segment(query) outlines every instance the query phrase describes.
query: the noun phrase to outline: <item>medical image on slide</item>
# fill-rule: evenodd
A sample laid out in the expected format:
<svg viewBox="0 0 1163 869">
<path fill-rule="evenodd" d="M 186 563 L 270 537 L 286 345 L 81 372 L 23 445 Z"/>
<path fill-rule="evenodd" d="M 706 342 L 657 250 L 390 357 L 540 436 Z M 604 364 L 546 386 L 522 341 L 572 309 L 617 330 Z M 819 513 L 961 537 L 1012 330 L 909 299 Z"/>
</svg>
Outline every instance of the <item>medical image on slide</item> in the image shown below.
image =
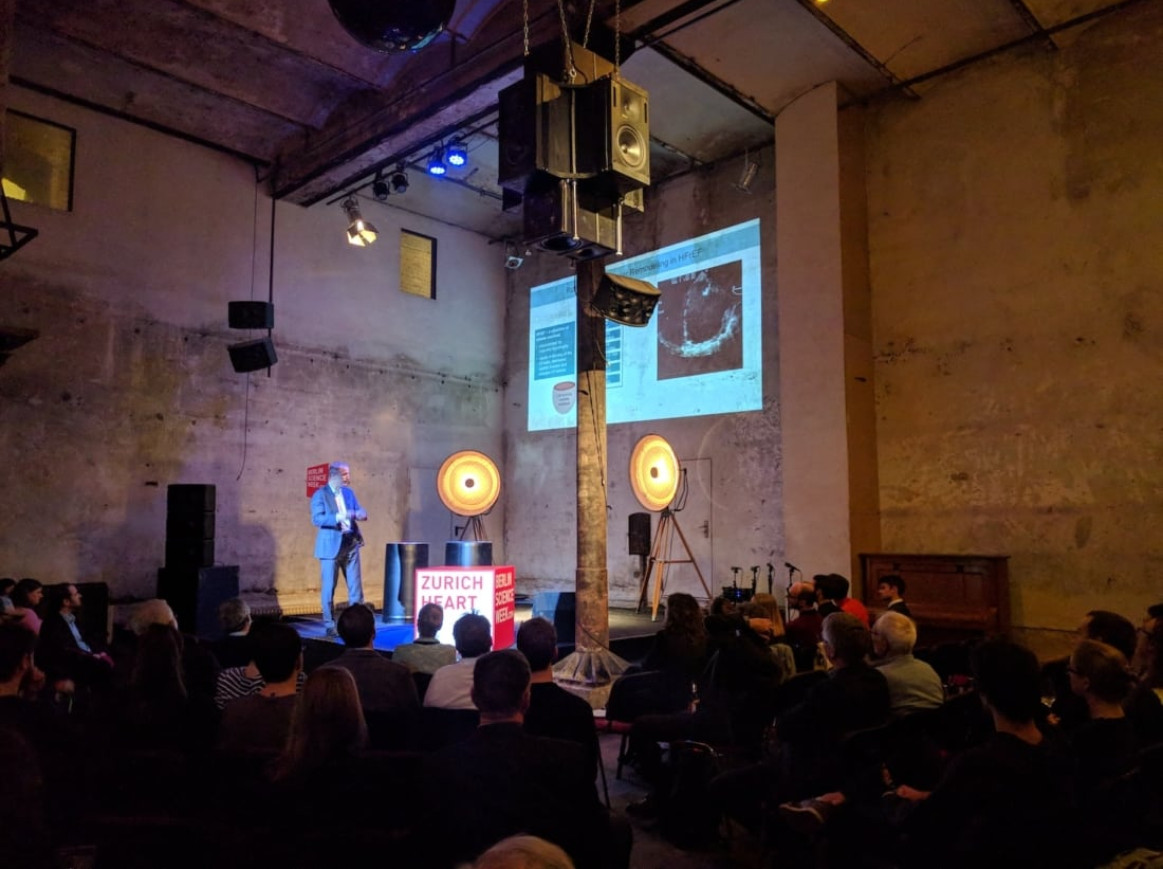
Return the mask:
<svg viewBox="0 0 1163 869">
<path fill-rule="evenodd" d="M 658 283 L 661 298 L 655 313 L 658 331 L 657 374 L 659 380 L 670 379 L 738 369 L 742 367 L 743 310 L 742 305 L 742 262 L 733 261 Z"/>
</svg>

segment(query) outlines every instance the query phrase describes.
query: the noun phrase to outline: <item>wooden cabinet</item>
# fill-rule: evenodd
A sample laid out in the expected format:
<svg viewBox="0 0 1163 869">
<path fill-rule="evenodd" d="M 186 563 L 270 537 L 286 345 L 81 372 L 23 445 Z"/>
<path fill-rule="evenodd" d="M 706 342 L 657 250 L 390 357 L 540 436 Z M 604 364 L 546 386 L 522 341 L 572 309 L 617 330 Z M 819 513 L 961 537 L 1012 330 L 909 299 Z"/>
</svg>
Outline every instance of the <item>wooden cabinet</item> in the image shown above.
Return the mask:
<svg viewBox="0 0 1163 869">
<path fill-rule="evenodd" d="M 1010 627 L 1008 576 L 1008 556 L 862 553 L 860 557 L 863 577 L 864 603 L 873 611 L 884 610 L 876 594 L 879 577 L 889 574 L 900 575 L 907 586 L 904 597 L 918 626 L 920 641 L 924 644 L 1007 635 Z"/>
</svg>

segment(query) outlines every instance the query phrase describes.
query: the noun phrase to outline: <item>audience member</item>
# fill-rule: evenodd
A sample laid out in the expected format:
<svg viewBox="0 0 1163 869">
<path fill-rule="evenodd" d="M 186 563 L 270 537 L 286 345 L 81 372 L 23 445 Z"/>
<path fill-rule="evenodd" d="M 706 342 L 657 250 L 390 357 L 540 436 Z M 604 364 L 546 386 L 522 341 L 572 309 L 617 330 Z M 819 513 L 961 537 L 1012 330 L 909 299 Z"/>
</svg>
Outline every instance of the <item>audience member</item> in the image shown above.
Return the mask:
<svg viewBox="0 0 1163 869">
<path fill-rule="evenodd" d="M 788 591 L 792 606 L 797 610 L 797 616 L 789 622 L 786 629 L 788 638 L 795 650 L 797 669 L 801 671 L 810 669 L 814 666 L 819 644 L 822 638 L 822 627 L 823 617 L 817 607 L 817 598 L 814 584 L 803 582 L 795 582 Z"/>
<path fill-rule="evenodd" d="M 877 596 L 886 605 L 886 611 L 896 612 L 907 617 L 912 617 L 908 606 L 903 599 L 906 588 L 905 580 L 897 574 L 882 575 L 878 580 Z"/>
<path fill-rule="evenodd" d="M 1089 793 L 1101 782 L 1126 772 L 1132 764 L 1138 745 L 1133 727 L 1122 706 L 1136 682 L 1122 653 L 1112 646 L 1091 640 L 1082 640 L 1071 655 L 1068 669 L 1071 691 L 1086 703 L 1088 719 L 1073 732 L 1071 739 L 1077 762 L 1081 794 Z"/>
<path fill-rule="evenodd" d="M 192 704 L 200 711 L 214 699 L 220 664 L 213 655 L 195 636 L 179 634 L 181 659 L 181 676 L 185 690 Z M 180 632 L 180 627 L 171 607 L 165 600 L 156 598 L 143 601 L 135 606 L 128 622 L 140 648 L 140 639 L 151 626 L 159 625 L 171 627 Z M 130 658 L 122 669 L 128 669 L 130 677 L 133 672 L 136 649 L 128 653 Z"/>
<path fill-rule="evenodd" d="M 244 599 L 234 597 L 219 603 L 217 615 L 224 636 L 211 644 L 211 650 L 222 668 L 244 667 L 252 660 L 249 635 L 253 623 L 250 608 Z"/>
<path fill-rule="evenodd" d="M 1137 633 L 1137 640 L 1133 659 L 1135 671 L 1145 685 L 1152 689 L 1163 699 L 1163 603 L 1149 606 L 1147 615 Z"/>
<path fill-rule="evenodd" d="M 870 624 L 870 616 L 863 604 L 849 596 L 850 584 L 846 577 L 835 573 L 814 576 L 821 616 L 825 617 L 836 612 L 846 612 L 858 618 L 867 628 Z"/>
<path fill-rule="evenodd" d="M 362 603 L 349 605 L 338 618 L 338 633 L 346 647 L 345 651 L 327 665 L 341 667 L 350 672 L 355 681 L 361 705 L 373 731 L 378 727 L 383 731 L 372 735 L 378 748 L 403 748 L 410 744 L 419 715 L 420 703 L 415 683 L 406 667 L 389 660 L 374 649 L 375 615 L 369 607 Z"/>
<path fill-rule="evenodd" d="M 1038 729 L 1035 719 L 1040 705 L 1040 671 L 1034 653 L 1009 641 L 995 640 L 983 643 L 973 651 L 972 665 L 981 699 L 993 720 L 996 733 L 985 745 L 969 749 L 954 759 L 933 792 L 929 793 L 902 786 L 897 789 L 898 796 L 917 803 L 904 828 L 907 835 L 906 865 L 962 867 L 1074 865 L 1069 779 L 1057 746 Z"/>
<path fill-rule="evenodd" d="M 781 683 L 795 674 L 797 669 L 795 655 L 792 647 L 786 639 L 785 628 L 774 597 L 766 594 L 759 594 L 741 607 L 741 612 L 748 625 L 766 644 L 779 670 L 777 684 Z"/>
<path fill-rule="evenodd" d="M 456 649 L 462 659 L 457 662 L 440 668 L 434 673 L 424 698 L 424 706 L 450 709 L 475 709 L 471 694 L 473 682 L 473 672 L 479 658 L 492 648 L 491 626 L 484 616 L 469 613 L 460 617 L 452 628 Z"/>
<path fill-rule="evenodd" d="M 552 843 L 534 836 L 520 835 L 507 838 L 488 849 L 472 864 L 472 869 L 575 869 L 574 864 L 567 854 L 560 848 Z"/>
<path fill-rule="evenodd" d="M 14 606 L 11 597 L 16 585 L 15 579 L 7 577 L 0 579 L 0 617 L 6 617 L 13 614 Z"/>
<path fill-rule="evenodd" d="M 457 649 L 453 646 L 441 643 L 436 636 L 442 628 L 444 615 L 442 606 L 434 603 L 429 603 L 422 606 L 417 616 L 417 636 L 414 642 L 398 645 L 392 654 L 392 660 L 406 666 L 413 672 L 433 674 L 441 667 L 455 663 Z"/>
<path fill-rule="evenodd" d="M 467 741 L 455 743 L 438 751 L 433 758 L 426 804 L 432 814 L 430 838 L 444 849 L 434 862 L 438 867 L 470 858 L 507 836 L 523 833 L 539 836 L 564 848 L 580 869 L 612 869 L 629 866 L 629 825 L 614 826 L 599 802 L 583 748 L 571 742 L 534 736 L 522 728 L 530 696 L 530 667 L 522 654 L 513 649 L 484 654 L 476 663 L 472 700 L 481 713 L 481 725 Z M 450 828 L 447 818 L 458 819 Z"/>
<path fill-rule="evenodd" d="M 39 634 L 42 623 L 38 610 L 44 595 L 43 585 L 37 580 L 32 578 L 25 578 L 16 583 L 12 591 L 12 608 L 11 615 L 21 620 L 25 626 L 35 634 Z"/>
<path fill-rule="evenodd" d="M 283 623 L 264 623 L 255 626 L 252 632 L 252 646 L 255 665 L 263 680 L 263 685 L 257 693 L 229 702 L 223 710 L 218 737 L 218 749 L 225 751 L 278 751 L 284 746 L 290 727 L 291 715 L 295 704 L 302 664 L 301 640 L 292 627 Z"/>
<path fill-rule="evenodd" d="M 678 681 L 687 685 L 696 680 L 706 665 L 708 654 L 707 632 L 702 611 L 696 599 L 690 594 L 675 592 L 667 596 L 664 628 L 655 634 L 654 643 L 642 662 L 642 669 L 668 672 Z"/>
<path fill-rule="evenodd" d="M 595 776 L 600 758 L 598 740 L 591 706 L 584 700 L 554 683 L 552 666 L 557 657 L 557 637 L 553 623 L 544 618 L 536 617 L 524 622 L 517 631 L 516 648 L 526 657 L 532 672 L 530 704 L 523 719 L 526 731 L 535 735 L 569 740 L 580 744 L 587 754 L 589 768 Z"/>
<path fill-rule="evenodd" d="M 350 671 L 342 667 L 321 667 L 307 677 L 291 718 L 288 734 L 281 753 L 273 766 L 272 776 L 276 781 L 320 784 L 321 777 L 332 779 L 326 782 L 329 787 L 342 786 L 343 775 L 352 773 L 358 753 L 367 746 L 367 730 L 356 681 Z"/>
<path fill-rule="evenodd" d="M 873 665 L 888 681 L 891 714 L 895 719 L 917 711 L 939 708 L 944 701 L 944 690 L 940 677 L 930 665 L 915 658 L 912 653 L 916 642 L 917 634 L 915 622 L 898 611 L 888 610 L 878 618 L 872 629 Z"/>
<path fill-rule="evenodd" d="M 112 659 L 101 649 L 105 638 L 86 637 L 82 634 L 77 623 L 77 614 L 82 607 L 83 597 L 75 584 L 67 583 L 49 587 L 46 603 L 46 615 L 41 627 L 38 658 L 52 684 L 60 686 L 71 681 L 79 687 L 100 690 L 110 686 L 113 667 Z"/>
</svg>

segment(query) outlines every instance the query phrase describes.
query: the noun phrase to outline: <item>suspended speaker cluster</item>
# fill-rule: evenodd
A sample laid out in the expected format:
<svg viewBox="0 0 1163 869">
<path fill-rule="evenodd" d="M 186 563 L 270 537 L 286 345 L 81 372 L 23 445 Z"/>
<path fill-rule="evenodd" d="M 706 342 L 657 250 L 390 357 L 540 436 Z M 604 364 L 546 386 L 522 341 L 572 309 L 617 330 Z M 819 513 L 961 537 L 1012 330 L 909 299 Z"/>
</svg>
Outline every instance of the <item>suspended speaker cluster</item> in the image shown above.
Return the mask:
<svg viewBox="0 0 1163 869">
<path fill-rule="evenodd" d="M 441 466 L 437 478 L 438 494 L 445 506 L 453 513 L 468 517 L 479 516 L 488 512 L 495 504 L 499 496 L 501 487 L 499 470 L 494 462 L 487 456 L 479 451 L 465 450 L 450 455 Z"/>
<path fill-rule="evenodd" d="M 247 373 L 271 367 L 278 361 L 272 339 L 269 333 L 274 323 L 273 303 L 257 301 L 230 301 L 228 305 L 228 326 L 233 329 L 267 329 L 268 333 L 267 337 L 232 344 L 227 347 L 234 371 L 238 373 Z"/>
<path fill-rule="evenodd" d="M 650 184 L 649 99 L 646 91 L 622 78 L 613 64 L 574 42 L 570 46 L 576 69 L 586 72 L 569 82 L 555 80 L 535 53 L 527 63 L 525 77 L 500 93 L 498 178 L 504 190 L 506 210 L 523 207 L 525 243 L 581 261 L 621 251 L 621 212 L 627 208 L 642 210 L 642 189 Z"/>
<path fill-rule="evenodd" d="M 650 433 L 639 440 L 632 451 L 629 466 L 629 477 L 635 497 L 644 508 L 651 511 L 660 511 L 669 506 L 676 496 L 679 483 L 679 463 L 672 447 L 664 437 Z"/>
</svg>

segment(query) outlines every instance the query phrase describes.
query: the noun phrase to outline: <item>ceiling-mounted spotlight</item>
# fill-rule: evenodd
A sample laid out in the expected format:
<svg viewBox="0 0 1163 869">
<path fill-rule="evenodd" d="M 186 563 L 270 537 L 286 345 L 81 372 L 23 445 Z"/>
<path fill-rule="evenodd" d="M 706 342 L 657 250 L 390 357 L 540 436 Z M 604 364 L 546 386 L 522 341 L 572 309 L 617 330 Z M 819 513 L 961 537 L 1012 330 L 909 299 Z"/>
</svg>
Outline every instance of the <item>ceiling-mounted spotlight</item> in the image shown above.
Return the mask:
<svg viewBox="0 0 1163 869">
<path fill-rule="evenodd" d="M 378 232 L 371 223 L 363 219 L 354 197 L 349 197 L 343 201 L 342 206 L 349 220 L 349 225 L 347 231 L 348 243 L 357 246 L 368 246 L 376 240 Z"/>
<path fill-rule="evenodd" d="M 384 201 L 388 198 L 390 191 L 388 183 L 383 178 L 382 171 L 377 171 L 375 178 L 372 185 L 372 191 L 374 198 L 380 201 Z"/>
<path fill-rule="evenodd" d="M 405 168 L 403 163 L 400 163 L 392 174 L 389 179 L 392 192 L 396 194 L 403 194 L 407 192 L 409 184 Z"/>
<path fill-rule="evenodd" d="M 441 176 L 445 175 L 447 171 L 447 167 L 444 162 L 439 147 L 431 153 L 427 165 L 427 170 L 430 175 L 437 176 Z"/>
<path fill-rule="evenodd" d="M 592 308 L 607 319 L 629 326 L 640 327 L 647 325 L 662 293 L 654 285 L 642 280 L 607 273 L 603 277 L 591 301 Z"/>
<path fill-rule="evenodd" d="M 468 155 L 466 146 L 461 140 L 455 140 L 446 147 L 444 156 L 447 164 L 457 168 L 466 165 Z"/>
</svg>

